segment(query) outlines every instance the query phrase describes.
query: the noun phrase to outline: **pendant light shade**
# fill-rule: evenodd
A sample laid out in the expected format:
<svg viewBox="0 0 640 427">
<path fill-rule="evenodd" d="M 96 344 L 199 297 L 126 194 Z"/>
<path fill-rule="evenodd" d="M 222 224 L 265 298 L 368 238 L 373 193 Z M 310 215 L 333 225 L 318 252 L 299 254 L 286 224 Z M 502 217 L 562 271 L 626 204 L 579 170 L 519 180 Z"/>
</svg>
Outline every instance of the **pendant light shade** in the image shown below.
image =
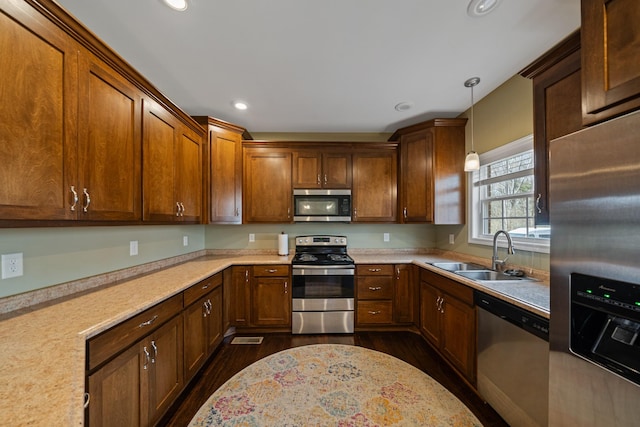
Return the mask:
<svg viewBox="0 0 640 427">
<path fill-rule="evenodd" d="M 471 131 L 471 151 L 467 155 L 465 160 L 464 169 L 465 172 L 470 172 L 479 170 L 480 166 L 479 158 L 478 154 L 474 151 L 474 124 L 473 120 L 474 104 L 473 89 L 480 81 L 480 77 L 474 77 L 465 81 L 464 86 L 471 88 L 471 109 L 470 113 Z"/>
</svg>

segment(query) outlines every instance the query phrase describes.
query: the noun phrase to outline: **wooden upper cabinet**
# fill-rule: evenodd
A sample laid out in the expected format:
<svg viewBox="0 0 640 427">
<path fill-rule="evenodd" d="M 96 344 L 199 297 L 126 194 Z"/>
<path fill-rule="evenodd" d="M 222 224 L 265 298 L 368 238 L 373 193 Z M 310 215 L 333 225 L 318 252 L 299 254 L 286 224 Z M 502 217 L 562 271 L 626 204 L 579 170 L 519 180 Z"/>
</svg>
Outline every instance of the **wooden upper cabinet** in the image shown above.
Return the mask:
<svg viewBox="0 0 640 427">
<path fill-rule="evenodd" d="M 143 219 L 147 221 L 162 222 L 199 222 L 201 217 L 202 181 L 202 161 L 201 152 L 202 136 L 188 128 L 167 110 L 151 100 L 145 100 L 144 117 L 143 165 L 144 211 Z"/>
<path fill-rule="evenodd" d="M 316 188 L 341 189 L 346 188 L 351 188 L 352 180 L 352 161 L 351 154 L 347 152 L 320 151 L 314 150 L 295 150 L 293 154 L 293 188 L 311 189 Z"/>
<path fill-rule="evenodd" d="M 582 100 L 584 124 L 591 124 L 640 108 L 640 30 L 637 24 L 640 20 L 640 3 L 636 0 L 581 0 L 582 18 L 581 36 L 582 52 Z"/>
<path fill-rule="evenodd" d="M 464 162 L 465 152 L 464 148 L 466 119 L 436 119 L 398 130 L 389 140 L 400 140 L 401 161 L 400 165 L 401 173 L 399 189 L 400 222 L 407 223 L 460 224 L 465 223 L 465 191 Z"/>
<path fill-rule="evenodd" d="M 79 178 L 76 190 L 79 194 L 81 207 L 76 207 L 79 219 L 137 221 L 141 220 L 141 199 L 142 98 L 139 90 L 90 53 L 86 53 L 79 56 L 79 97 L 82 101 L 79 106 L 78 117 Z"/>
<path fill-rule="evenodd" d="M 244 222 L 276 222 L 281 223 L 292 221 L 292 153 L 286 149 L 263 148 L 247 147 L 244 152 L 244 188 L 243 192 Z"/>
<path fill-rule="evenodd" d="M 203 165 L 205 222 L 211 223 L 238 224 L 242 223 L 242 139 L 252 139 L 244 128 L 211 117 L 203 116 L 196 116 L 195 120 L 208 130 L 208 143 L 204 147 L 203 154 L 204 160 Z"/>
<path fill-rule="evenodd" d="M 580 31 L 576 31 L 519 73 L 525 77 L 533 79 L 534 125 L 534 147 L 535 165 L 534 170 L 535 194 L 535 225 L 549 225 L 548 192 L 549 171 L 548 169 L 550 140 L 575 132 L 582 128 L 581 58 L 580 39 Z"/>
<path fill-rule="evenodd" d="M 397 154 L 395 147 L 391 149 L 381 149 L 353 152 L 353 176 L 352 199 L 353 210 L 352 217 L 352 222 L 395 222 L 397 218 Z"/>
<path fill-rule="evenodd" d="M 78 190 L 76 129 L 78 100 L 77 96 L 78 74 L 77 67 L 78 47 L 72 39 L 22 2 L 3 3 L 0 13 L 0 46 L 3 46 L 0 64 L 0 85 L 1 89 L 0 116 L 2 120 L 0 133 L 0 220 L 62 220 L 75 219 L 78 210 L 71 210 L 73 204 L 71 186 Z"/>
</svg>

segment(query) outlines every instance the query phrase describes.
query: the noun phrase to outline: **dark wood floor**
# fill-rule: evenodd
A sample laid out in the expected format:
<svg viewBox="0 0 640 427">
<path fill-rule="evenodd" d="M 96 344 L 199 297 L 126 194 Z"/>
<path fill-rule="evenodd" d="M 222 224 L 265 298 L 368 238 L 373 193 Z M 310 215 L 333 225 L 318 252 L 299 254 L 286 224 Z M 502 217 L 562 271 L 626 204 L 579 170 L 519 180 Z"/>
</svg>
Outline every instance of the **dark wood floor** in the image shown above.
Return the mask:
<svg viewBox="0 0 640 427">
<path fill-rule="evenodd" d="M 403 360 L 428 374 L 445 387 L 469 407 L 484 426 L 509 427 L 499 415 L 488 405 L 481 400 L 464 382 L 460 380 L 442 360 L 424 341 L 420 335 L 409 332 L 358 332 L 352 335 L 302 335 L 280 334 L 259 334 L 265 337 L 261 345 L 230 345 L 231 337 L 227 337 L 218 350 L 163 420 L 160 425 L 175 426 L 186 426 L 209 396 L 236 373 L 256 361 L 271 354 L 293 347 L 322 343 L 333 343 L 359 346 L 386 353 Z"/>
</svg>

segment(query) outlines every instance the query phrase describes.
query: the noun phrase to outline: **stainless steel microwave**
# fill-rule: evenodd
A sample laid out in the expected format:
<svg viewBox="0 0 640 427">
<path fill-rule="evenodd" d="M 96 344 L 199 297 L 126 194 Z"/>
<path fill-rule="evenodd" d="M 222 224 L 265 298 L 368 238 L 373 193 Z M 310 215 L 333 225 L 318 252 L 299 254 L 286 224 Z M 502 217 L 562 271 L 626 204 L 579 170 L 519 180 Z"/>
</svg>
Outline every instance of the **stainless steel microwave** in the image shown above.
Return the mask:
<svg viewBox="0 0 640 427">
<path fill-rule="evenodd" d="M 351 189 L 295 189 L 293 193 L 294 209 L 294 222 L 351 222 Z"/>
</svg>

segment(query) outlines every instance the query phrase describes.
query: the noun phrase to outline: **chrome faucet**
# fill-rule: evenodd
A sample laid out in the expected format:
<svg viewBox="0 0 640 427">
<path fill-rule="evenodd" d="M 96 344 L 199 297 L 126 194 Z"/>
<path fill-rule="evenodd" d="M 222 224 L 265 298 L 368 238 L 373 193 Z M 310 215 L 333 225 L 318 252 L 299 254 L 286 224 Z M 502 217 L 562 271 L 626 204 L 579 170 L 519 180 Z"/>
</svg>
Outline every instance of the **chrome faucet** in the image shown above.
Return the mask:
<svg viewBox="0 0 640 427">
<path fill-rule="evenodd" d="M 493 270 L 498 271 L 498 267 L 504 267 L 509 256 L 509 254 L 514 254 L 515 252 L 511 237 L 507 232 L 503 230 L 499 230 L 494 234 L 493 241 L 493 245 L 492 268 Z M 502 260 L 498 259 L 497 250 L 497 239 L 499 234 L 503 233 L 507 239 L 508 244 L 507 251 L 507 256 Z"/>
</svg>

